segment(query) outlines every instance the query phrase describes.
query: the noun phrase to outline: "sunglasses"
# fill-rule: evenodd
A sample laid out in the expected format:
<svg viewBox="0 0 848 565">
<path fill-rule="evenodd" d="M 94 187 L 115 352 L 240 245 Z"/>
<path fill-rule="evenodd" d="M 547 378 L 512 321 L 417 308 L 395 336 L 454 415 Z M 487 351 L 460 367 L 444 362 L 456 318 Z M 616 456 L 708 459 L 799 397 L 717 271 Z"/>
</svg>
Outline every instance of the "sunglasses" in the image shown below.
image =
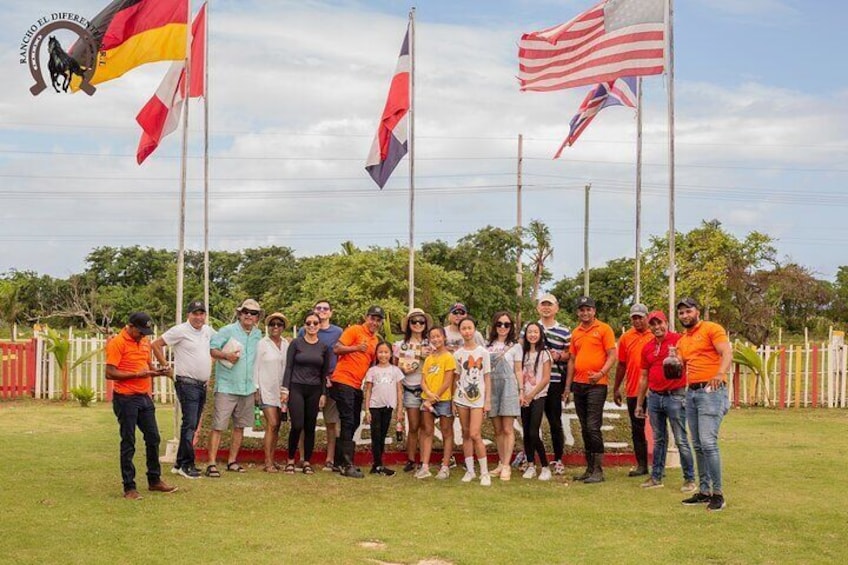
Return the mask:
<svg viewBox="0 0 848 565">
<path fill-rule="evenodd" d="M 313 308 L 316 311 L 330 311 L 330 307 L 326 306 L 317 306 Z"/>
<path fill-rule="evenodd" d="M 408 322 L 412 325 L 424 325 L 426 324 L 426 320 L 422 319 L 412 319 Z"/>
<path fill-rule="evenodd" d="M 241 313 L 246 315 L 255 316 L 253 317 L 259 316 L 260 312 L 261 311 L 251 310 L 246 310 L 246 309 L 241 311 Z"/>
<path fill-rule="evenodd" d="M 466 311 L 462 310 L 455 310 L 451 312 L 451 314 L 458 315 L 466 315 L 467 313 Z"/>
<path fill-rule="evenodd" d="M 498 328 L 511 328 L 513 324 L 511 323 L 513 322 L 501 322 L 499 321 L 495 323 L 495 327 Z"/>
<path fill-rule="evenodd" d="M 320 322 L 310 321 L 308 321 L 304 323 L 304 326 L 312 327 L 315 326 L 320 326 Z"/>
<path fill-rule="evenodd" d="M 273 328 L 280 327 L 285 327 L 285 323 L 273 322 L 271 323 L 269 323 L 268 326 Z"/>
</svg>

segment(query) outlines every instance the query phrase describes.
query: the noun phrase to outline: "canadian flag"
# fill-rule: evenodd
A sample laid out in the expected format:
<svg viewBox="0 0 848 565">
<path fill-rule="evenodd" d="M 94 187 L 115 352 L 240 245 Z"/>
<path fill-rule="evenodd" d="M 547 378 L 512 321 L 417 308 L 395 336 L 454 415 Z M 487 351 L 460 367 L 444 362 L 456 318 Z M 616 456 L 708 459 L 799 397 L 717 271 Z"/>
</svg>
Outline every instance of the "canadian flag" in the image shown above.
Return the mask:
<svg viewBox="0 0 848 565">
<path fill-rule="evenodd" d="M 157 148 L 161 140 L 177 128 L 185 95 L 185 61 L 179 61 L 172 64 L 155 93 L 136 116 L 136 120 L 143 130 L 137 152 L 137 161 L 139 165 Z M 206 6 L 204 2 L 192 25 L 192 37 L 190 58 L 191 70 L 191 84 L 189 90 L 189 97 L 201 97 L 206 92 L 204 83 L 206 30 Z"/>
</svg>

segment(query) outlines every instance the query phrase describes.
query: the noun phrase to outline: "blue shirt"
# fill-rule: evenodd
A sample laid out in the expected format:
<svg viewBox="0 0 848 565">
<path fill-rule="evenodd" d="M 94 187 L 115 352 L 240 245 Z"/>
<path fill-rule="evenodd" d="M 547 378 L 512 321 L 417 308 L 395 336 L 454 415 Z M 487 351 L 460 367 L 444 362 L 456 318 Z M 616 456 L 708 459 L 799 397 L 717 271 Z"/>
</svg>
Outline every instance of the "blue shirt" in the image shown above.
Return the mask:
<svg viewBox="0 0 848 565">
<path fill-rule="evenodd" d="M 231 368 L 225 367 L 219 359 L 215 362 L 215 392 L 246 396 L 254 393 L 256 389 L 253 377 L 254 367 L 258 345 L 262 338 L 262 332 L 254 327 L 249 334 L 244 330 L 239 322 L 235 322 L 220 329 L 210 342 L 210 349 L 216 349 L 221 350 L 232 337 L 242 344 L 243 348 L 239 359 Z"/>
<path fill-rule="evenodd" d="M 332 375 L 337 363 L 337 356 L 333 351 L 333 346 L 337 343 L 343 332 L 341 327 L 331 324 L 328 328 L 324 329 L 324 328 L 319 329 L 318 336 L 319 341 L 327 346 L 329 350 L 329 370 L 328 375 Z M 303 337 L 305 333 L 305 328 L 301 327 L 298 333 L 298 337 Z"/>
</svg>

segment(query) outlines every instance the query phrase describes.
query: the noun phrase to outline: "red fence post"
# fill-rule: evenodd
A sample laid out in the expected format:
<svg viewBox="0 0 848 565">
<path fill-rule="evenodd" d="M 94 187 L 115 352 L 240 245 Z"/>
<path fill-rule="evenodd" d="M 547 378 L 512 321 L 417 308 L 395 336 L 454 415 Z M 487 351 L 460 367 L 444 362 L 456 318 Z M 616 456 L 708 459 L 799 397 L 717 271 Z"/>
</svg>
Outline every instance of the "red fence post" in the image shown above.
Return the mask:
<svg viewBox="0 0 848 565">
<path fill-rule="evenodd" d="M 23 396 L 25 392 L 26 353 L 24 344 L 18 344 L 15 346 L 16 352 L 16 364 L 15 387 L 14 393 L 15 397 Z"/>
<path fill-rule="evenodd" d="M 7 361 L 7 345 L 4 343 L 0 343 L 0 397 L 4 398 L 8 398 L 7 384 L 7 380 L 9 377 L 10 369 L 9 364 Z"/>
<path fill-rule="evenodd" d="M 819 405 L 819 381 L 818 360 L 819 362 L 818 353 L 818 347 L 815 345 L 812 346 L 812 364 L 811 362 L 812 370 L 812 407 L 816 409 Z"/>
<path fill-rule="evenodd" d="M 786 348 L 781 346 L 780 353 L 780 374 L 779 385 L 780 389 L 778 398 L 779 398 L 778 408 L 781 409 L 785 408 L 786 404 L 786 380 L 787 376 L 786 357 Z"/>
<path fill-rule="evenodd" d="M 735 408 L 738 408 L 740 403 L 739 397 L 740 391 L 740 364 L 735 364 L 733 385 L 734 405 Z"/>
<path fill-rule="evenodd" d="M 33 397 L 35 396 L 36 380 L 36 373 L 37 375 L 36 366 L 38 361 L 36 356 L 37 348 L 37 341 L 34 337 L 26 344 L 27 358 L 26 376 L 27 388 L 27 392 Z"/>
</svg>

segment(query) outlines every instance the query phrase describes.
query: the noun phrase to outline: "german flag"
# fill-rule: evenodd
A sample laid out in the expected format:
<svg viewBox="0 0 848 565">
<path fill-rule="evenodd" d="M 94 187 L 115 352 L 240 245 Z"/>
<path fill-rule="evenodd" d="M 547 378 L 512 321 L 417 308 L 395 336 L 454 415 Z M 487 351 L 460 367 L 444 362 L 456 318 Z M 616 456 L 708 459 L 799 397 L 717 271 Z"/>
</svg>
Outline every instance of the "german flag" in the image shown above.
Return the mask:
<svg viewBox="0 0 848 565">
<path fill-rule="evenodd" d="M 188 10 L 188 0 L 114 0 L 91 20 L 91 31 L 95 39 L 97 50 L 96 69 L 89 83 L 96 84 L 117 78 L 137 66 L 156 61 L 184 59 L 186 53 Z M 70 54 L 79 60 L 84 47 L 80 42 L 72 48 Z M 80 79 L 76 78 L 72 85 L 74 92 L 79 88 Z"/>
</svg>

